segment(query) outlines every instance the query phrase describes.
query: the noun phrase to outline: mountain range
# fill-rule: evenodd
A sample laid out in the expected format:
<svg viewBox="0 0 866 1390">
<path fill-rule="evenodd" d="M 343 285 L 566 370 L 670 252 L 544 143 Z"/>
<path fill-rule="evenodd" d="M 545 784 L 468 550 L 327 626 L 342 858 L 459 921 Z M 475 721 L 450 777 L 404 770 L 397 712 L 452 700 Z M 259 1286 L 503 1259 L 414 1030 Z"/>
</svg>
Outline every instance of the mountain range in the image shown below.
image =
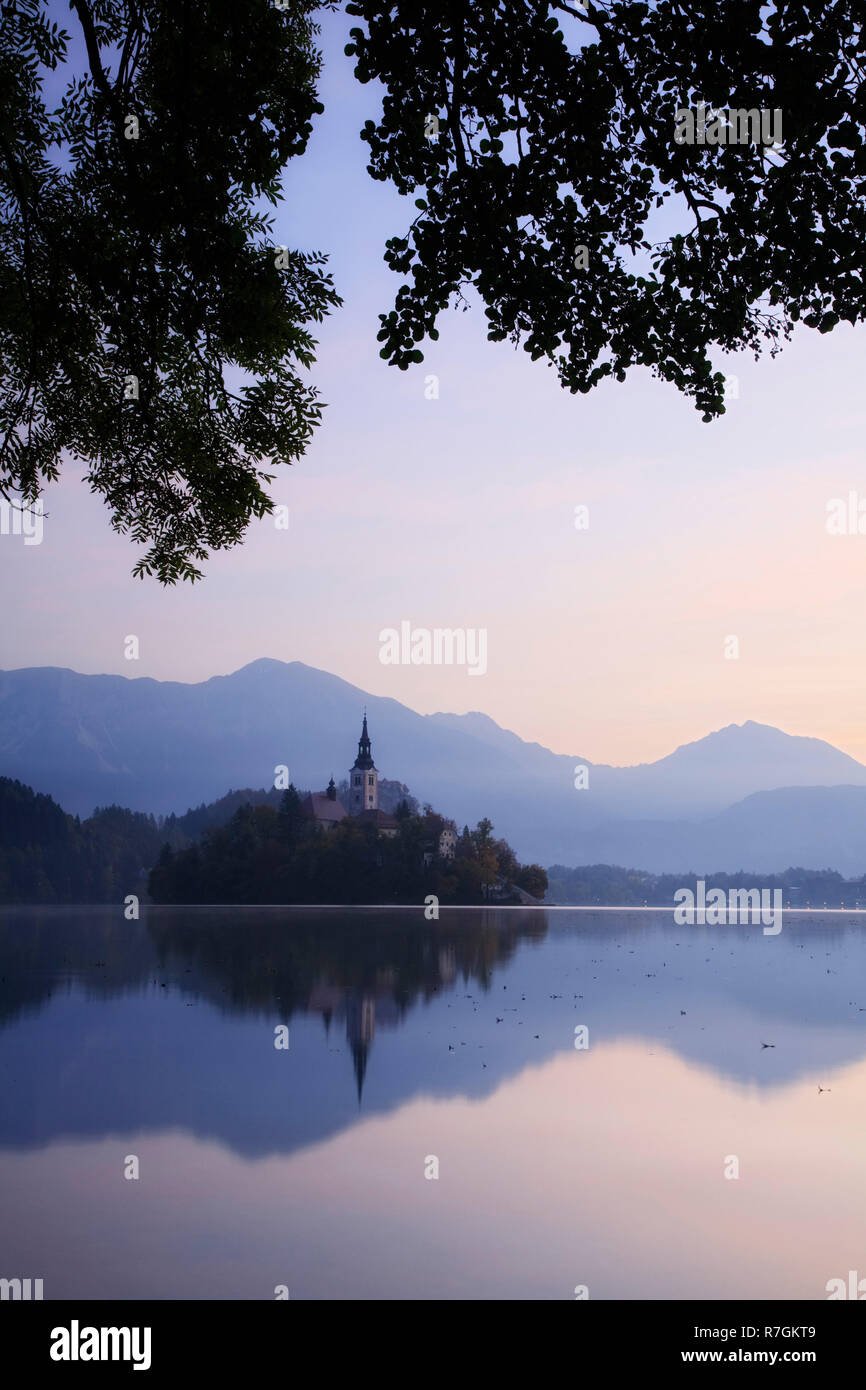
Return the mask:
<svg viewBox="0 0 866 1390">
<path fill-rule="evenodd" d="M 797 864 L 855 875 L 866 870 L 866 766 L 821 740 L 796 736 L 751 721 L 727 726 L 648 764 L 620 768 L 591 762 L 584 754 L 562 755 L 519 738 L 482 713 L 421 715 L 392 699 L 367 694 L 339 677 L 299 663 L 261 659 L 233 673 L 193 684 L 80 673 L 56 667 L 0 671 L 0 773 L 52 795 L 67 811 L 88 816 L 97 805 L 117 804 L 162 815 L 214 800 L 232 788 L 273 785 L 276 767 L 286 765 L 296 786 L 317 790 L 345 776 L 354 759 L 365 707 L 379 775 L 406 783 L 413 794 L 463 825 L 487 815 L 523 861 L 572 865 L 603 861 L 660 872 L 751 870 L 770 873 Z"/>
</svg>

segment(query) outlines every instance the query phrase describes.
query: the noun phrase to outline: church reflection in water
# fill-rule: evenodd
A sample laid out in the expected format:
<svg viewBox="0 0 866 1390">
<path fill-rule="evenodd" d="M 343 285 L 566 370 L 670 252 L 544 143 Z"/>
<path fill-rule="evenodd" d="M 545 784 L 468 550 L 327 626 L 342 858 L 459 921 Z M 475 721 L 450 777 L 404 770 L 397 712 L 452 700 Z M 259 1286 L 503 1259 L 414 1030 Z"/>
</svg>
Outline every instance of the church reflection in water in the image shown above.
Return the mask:
<svg viewBox="0 0 866 1390">
<path fill-rule="evenodd" d="M 0 910 L 0 1175 L 7 1268 L 38 1271 L 49 1297 L 269 1298 L 276 1283 L 291 1284 L 293 1298 L 569 1298 L 579 1282 L 597 1297 L 823 1297 L 827 1279 L 854 1267 L 866 1143 L 862 1123 L 866 1078 L 866 999 L 858 991 L 866 947 L 859 923 L 837 917 L 799 919 L 774 938 L 748 928 L 677 927 L 666 915 L 455 909 L 430 922 L 419 909 L 158 908 L 129 923 L 120 908 Z M 734 1152 L 743 1159 L 744 1182 L 725 1182 L 721 1158 Z M 123 1162 L 132 1153 L 142 1160 L 141 1184 L 122 1182 Z M 442 1182 L 424 1181 L 428 1156 L 442 1160 Z M 580 1027 L 591 1046 L 575 1047 Z"/>
<path fill-rule="evenodd" d="M 491 988 L 495 972 L 509 964 L 522 941 L 541 941 L 549 930 L 546 911 L 444 911 L 439 921 L 427 921 L 423 909 L 234 907 L 148 907 L 138 922 L 128 922 L 111 908 L 19 909 L 0 912 L 0 1024 L 9 1025 L 81 990 L 91 1006 L 133 994 L 174 996 L 213 1006 L 222 1016 L 255 1017 L 288 1024 L 302 1015 L 321 1018 L 327 1038 L 343 1031 L 351 1055 L 357 1101 L 362 1099 L 369 1057 L 378 1030 L 397 1030 L 415 1007 L 443 996 L 462 979 L 483 993 Z M 81 1011 L 68 1026 L 68 1048 L 75 1051 L 79 1024 L 82 1050 L 86 1025 Z M 179 1028 L 179 1020 L 164 1018 L 160 1044 L 168 1046 L 168 1032 Z"/>
<path fill-rule="evenodd" d="M 376 985 L 360 991 L 348 990 L 338 984 L 322 982 L 313 986 L 306 1004 L 306 1012 L 321 1015 L 327 1034 L 334 1022 L 343 1024 L 352 1055 L 358 1097 L 361 1101 L 368 1056 L 377 1028 L 395 1029 L 400 1025 L 406 1009 L 397 1004 L 398 982 L 395 971 L 391 967 L 378 971 Z M 436 983 L 433 990 L 452 985 L 458 977 L 457 949 L 453 943 L 440 946 L 435 955 Z"/>
<path fill-rule="evenodd" d="M 202 909 L 161 909 L 149 917 L 148 929 L 159 957 L 169 968 L 193 961 L 202 984 L 226 990 L 230 980 L 232 1006 L 241 1010 L 266 1008 L 287 1022 L 295 1012 L 321 1016 L 327 1035 L 334 1024 L 343 1026 L 352 1057 L 357 1095 L 361 1100 L 369 1055 L 377 1029 L 398 1029 L 410 1008 L 454 987 L 459 978 L 489 990 L 495 970 L 511 960 L 520 941 L 544 939 L 549 926 L 544 910 L 511 914 L 495 910 L 447 914 L 435 922 L 426 920 L 422 910 L 362 908 L 340 911 L 310 909 L 230 909 Z M 236 950 L 238 932 L 243 934 L 243 955 Z"/>
<path fill-rule="evenodd" d="M 181 1128 L 250 1155 L 294 1151 L 423 1095 L 478 1100 L 548 1057 L 574 1055 L 574 1024 L 588 1026 L 594 1053 L 620 1040 L 636 1040 L 652 1059 L 660 1046 L 742 1088 L 767 1094 L 820 1070 L 823 1077 L 866 1056 L 866 1001 L 856 998 L 851 982 L 862 974 L 862 929 L 840 917 L 800 921 L 773 939 L 747 929 L 679 928 L 663 915 L 455 909 L 430 922 L 420 908 L 148 907 L 139 921 L 127 922 L 118 908 L 0 910 L 0 1147 L 34 1148 L 61 1137 Z M 289 1028 L 290 1050 L 275 1052 L 275 1029 Z"/>
</svg>

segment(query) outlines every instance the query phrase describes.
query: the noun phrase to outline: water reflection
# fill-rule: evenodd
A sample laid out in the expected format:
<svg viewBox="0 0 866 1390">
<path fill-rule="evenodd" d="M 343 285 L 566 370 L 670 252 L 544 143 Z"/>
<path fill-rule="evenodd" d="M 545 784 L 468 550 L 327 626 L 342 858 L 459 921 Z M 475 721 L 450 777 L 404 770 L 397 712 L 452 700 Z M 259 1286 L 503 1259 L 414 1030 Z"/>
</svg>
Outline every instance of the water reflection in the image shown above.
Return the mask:
<svg viewBox="0 0 866 1390">
<path fill-rule="evenodd" d="M 866 1056 L 866 992 L 860 919 L 800 918 L 773 939 L 752 928 L 680 928 L 660 915 L 444 911 L 439 922 L 427 922 L 420 910 L 149 908 L 140 922 L 127 922 L 113 908 L 4 910 L 0 915 L 0 1054 L 5 1082 L 0 1100 L 0 1145 L 30 1147 L 63 1135 L 111 1133 L 175 1124 L 249 1154 L 293 1150 L 354 1123 L 363 1110 L 386 1111 L 418 1094 L 481 1096 L 543 1058 L 573 1051 L 575 1023 L 587 1025 L 593 1047 L 639 1038 L 650 1058 L 661 1046 L 728 1079 L 765 1090 Z M 274 1028 L 289 1026 L 290 1046 L 286 1057 L 273 1048 Z"/>
<path fill-rule="evenodd" d="M 205 908 L 198 919 L 155 912 L 147 924 L 163 972 L 174 978 L 193 972 L 203 983 L 205 996 L 220 1002 L 219 994 L 227 994 L 229 1007 L 239 1012 L 259 1010 L 288 1022 L 296 1012 L 320 1016 L 327 1035 L 333 1022 L 343 1028 L 351 1052 L 359 1102 L 362 1097 L 367 1060 L 377 1028 L 397 1028 L 411 1008 L 456 985 L 457 980 L 472 981 L 481 991 L 489 991 L 495 969 L 510 961 L 520 940 L 542 940 L 547 932 L 547 913 L 529 912 L 508 918 L 505 913 L 445 914 L 439 922 L 426 921 L 422 913 L 357 909 L 353 911 L 242 912 L 232 909 L 213 918 Z"/>
<path fill-rule="evenodd" d="M 464 984 L 481 997 L 491 989 L 494 972 L 510 963 L 520 942 L 543 940 L 547 926 L 544 912 L 443 915 L 441 922 L 427 922 L 420 911 L 151 908 L 139 922 L 125 922 L 115 910 L 95 909 L 5 911 L 0 914 L 0 1059 L 6 1083 L 0 1096 L 0 1145 L 44 1144 L 58 1134 L 112 1133 L 179 1122 L 196 1134 L 217 1136 L 244 1153 L 292 1149 L 350 1123 L 362 1101 L 369 1053 L 378 1030 L 396 1030 L 410 1013 Z M 426 1081 L 409 1048 L 404 1072 L 374 1097 L 378 1108 L 396 1103 Z M 287 1074 L 273 1045 L 275 1027 L 282 1022 L 290 1026 L 290 1106 L 285 1105 Z M 345 1057 L 351 1060 L 355 1106 L 345 1086 Z M 451 1089 L 452 1076 L 428 1078 L 434 1089 Z M 313 1019 L 323 1025 L 325 1046 L 310 1033 Z"/>
<path fill-rule="evenodd" d="M 825 1281 L 863 1266 L 866 1063 L 864 936 L 858 918 L 789 919 L 776 939 L 747 928 L 677 928 L 664 917 L 524 912 L 444 913 L 438 924 L 402 911 L 153 909 L 131 924 L 111 909 L 0 912 L 0 1178 L 6 1270 L 45 1278 L 47 1297 L 271 1298 L 276 1283 L 288 1283 L 292 1298 L 570 1298 L 577 1283 L 589 1284 L 592 1297 L 825 1297 Z M 141 1158 L 141 1182 L 122 1181 L 124 1156 Z M 738 1182 L 724 1180 L 725 1162 L 734 1153 L 742 1166 Z M 274 1028 L 289 1025 L 290 1050 L 274 1049 Z M 439 1182 L 423 1179 L 430 1153 L 442 1162 Z M 578 1023 L 589 1028 L 589 1050 L 573 1047 Z"/>
</svg>

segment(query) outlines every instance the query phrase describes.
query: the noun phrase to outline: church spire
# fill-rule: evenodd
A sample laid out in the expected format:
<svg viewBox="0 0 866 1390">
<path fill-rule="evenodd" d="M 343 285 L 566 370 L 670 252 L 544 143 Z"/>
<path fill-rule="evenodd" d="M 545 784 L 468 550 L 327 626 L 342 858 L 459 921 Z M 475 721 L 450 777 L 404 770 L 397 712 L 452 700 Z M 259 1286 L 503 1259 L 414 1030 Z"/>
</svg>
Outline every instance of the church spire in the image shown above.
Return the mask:
<svg viewBox="0 0 866 1390">
<path fill-rule="evenodd" d="M 366 710 L 363 719 L 362 731 L 358 746 L 358 755 L 354 764 L 355 768 L 362 770 L 372 769 L 374 766 L 371 750 L 371 741 L 368 732 Z"/>
<path fill-rule="evenodd" d="M 374 812 L 378 810 L 378 773 L 373 760 L 365 710 L 363 718 L 362 730 L 358 745 L 358 753 L 352 768 L 349 772 L 349 800 L 348 808 L 350 815 L 358 815 L 364 812 Z"/>
</svg>

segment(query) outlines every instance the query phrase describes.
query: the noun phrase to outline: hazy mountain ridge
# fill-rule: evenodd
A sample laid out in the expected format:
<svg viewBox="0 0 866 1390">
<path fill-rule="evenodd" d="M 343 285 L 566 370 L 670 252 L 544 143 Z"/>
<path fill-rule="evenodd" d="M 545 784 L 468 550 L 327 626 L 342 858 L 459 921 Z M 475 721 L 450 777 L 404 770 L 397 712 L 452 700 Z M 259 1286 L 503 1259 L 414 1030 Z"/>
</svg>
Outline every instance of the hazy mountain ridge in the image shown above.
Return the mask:
<svg viewBox="0 0 866 1390">
<path fill-rule="evenodd" d="M 69 811 L 83 815 L 111 803 L 157 814 L 177 813 L 224 796 L 228 787 L 272 786 L 276 766 L 284 764 L 297 785 L 316 789 L 343 778 L 354 759 L 363 708 L 367 709 L 374 756 L 381 776 L 407 784 L 415 796 L 463 825 L 487 815 L 524 860 L 545 863 L 618 862 L 658 872 L 701 867 L 727 871 L 751 866 L 768 872 L 802 861 L 856 874 L 866 867 L 866 838 L 857 827 L 866 822 L 866 767 L 822 740 L 793 736 L 754 721 L 725 727 L 652 763 L 612 768 L 524 741 L 482 713 L 420 715 L 393 699 L 367 694 L 341 678 L 300 663 L 261 659 L 227 675 L 192 684 L 39 667 L 0 673 L 0 773 L 50 794 Z M 576 791 L 573 773 L 578 762 L 589 768 L 589 788 Z"/>
<path fill-rule="evenodd" d="M 831 787 L 791 787 L 755 793 L 703 822 L 644 820 L 614 821 L 583 834 L 580 844 L 583 862 L 646 866 L 654 873 L 694 872 L 701 873 L 751 871 L 758 873 L 779 873 L 794 864 L 833 869 L 848 877 L 866 873 L 866 786 L 835 786 Z"/>
</svg>

